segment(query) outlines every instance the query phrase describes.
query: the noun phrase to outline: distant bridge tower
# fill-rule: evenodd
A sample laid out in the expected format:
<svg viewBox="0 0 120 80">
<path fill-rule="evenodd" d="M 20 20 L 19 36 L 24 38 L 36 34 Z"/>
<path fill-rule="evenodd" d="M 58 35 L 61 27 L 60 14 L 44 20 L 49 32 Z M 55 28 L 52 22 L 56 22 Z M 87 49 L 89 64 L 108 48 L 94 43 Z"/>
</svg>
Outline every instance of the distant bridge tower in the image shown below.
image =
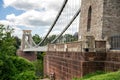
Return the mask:
<svg viewBox="0 0 120 80">
<path fill-rule="evenodd" d="M 31 31 L 32 30 L 23 30 L 23 33 L 21 43 L 21 49 L 19 49 L 17 50 L 16 55 L 20 56 L 27 59 L 31 61 L 33 61 L 37 59 L 37 55 L 35 51 L 30 51 L 24 52 L 23 50 L 27 48 L 34 47 L 32 46 L 36 45 L 33 40 L 32 38 Z"/>
<path fill-rule="evenodd" d="M 32 39 L 31 30 L 23 30 L 23 33 L 21 43 L 21 50 L 23 50 L 23 49 L 32 47 L 35 43 L 34 42 Z"/>
</svg>

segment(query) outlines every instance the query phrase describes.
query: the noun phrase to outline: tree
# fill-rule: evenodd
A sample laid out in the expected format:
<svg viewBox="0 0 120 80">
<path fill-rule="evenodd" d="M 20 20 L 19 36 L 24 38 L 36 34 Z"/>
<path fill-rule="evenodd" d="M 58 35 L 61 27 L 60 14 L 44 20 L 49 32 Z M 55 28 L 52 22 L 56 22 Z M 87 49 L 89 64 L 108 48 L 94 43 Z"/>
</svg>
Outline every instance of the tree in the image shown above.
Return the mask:
<svg viewBox="0 0 120 80">
<path fill-rule="evenodd" d="M 15 46 L 16 42 L 15 37 L 11 36 L 11 35 L 13 31 L 13 29 L 12 29 L 8 26 L 5 27 L 4 25 L 0 25 L 0 80 L 35 80 L 36 76 L 35 78 L 35 69 L 33 64 L 27 60 L 19 57 L 15 56 L 16 48 Z"/>
<path fill-rule="evenodd" d="M 14 37 L 11 36 L 12 31 L 13 33 L 13 28 L 12 30 L 9 26 L 5 27 L 4 25 L 0 25 L 0 47 L 1 45 L 0 49 L 0 53 L 10 55 L 15 55 L 16 49 L 16 47 L 14 46 L 16 42 L 15 41 Z"/>
<path fill-rule="evenodd" d="M 15 46 L 18 50 L 21 44 L 21 40 L 16 36 L 14 38 L 16 42 L 15 45 Z"/>
<path fill-rule="evenodd" d="M 0 80 L 35 80 L 35 69 L 33 64 L 27 60 L 20 57 L 13 56 L 9 56 L 2 54 L 2 56 L 0 56 Z M 26 77 L 23 77 L 24 76 Z"/>
<path fill-rule="evenodd" d="M 45 41 L 44 41 L 42 45 L 47 45 L 47 44 L 52 42 L 56 37 L 56 35 L 52 35 L 48 37 L 47 37 Z"/>
<path fill-rule="evenodd" d="M 36 34 L 32 37 L 35 43 L 37 44 L 43 39 L 37 34 Z"/>
<path fill-rule="evenodd" d="M 77 41 L 78 39 L 78 32 L 75 32 L 73 36 L 74 37 L 74 41 Z"/>
<path fill-rule="evenodd" d="M 70 34 L 66 34 L 60 37 L 57 42 L 59 43 L 60 42 L 64 42 L 64 43 L 76 41 L 78 40 L 78 34 L 77 31 L 74 35 Z"/>
<path fill-rule="evenodd" d="M 54 35 L 52 35 L 48 37 L 48 42 L 50 43 L 58 36 Z"/>
<path fill-rule="evenodd" d="M 66 34 L 62 37 L 65 39 L 64 42 L 70 42 L 74 41 L 74 39 L 72 35 L 70 34 Z"/>
</svg>

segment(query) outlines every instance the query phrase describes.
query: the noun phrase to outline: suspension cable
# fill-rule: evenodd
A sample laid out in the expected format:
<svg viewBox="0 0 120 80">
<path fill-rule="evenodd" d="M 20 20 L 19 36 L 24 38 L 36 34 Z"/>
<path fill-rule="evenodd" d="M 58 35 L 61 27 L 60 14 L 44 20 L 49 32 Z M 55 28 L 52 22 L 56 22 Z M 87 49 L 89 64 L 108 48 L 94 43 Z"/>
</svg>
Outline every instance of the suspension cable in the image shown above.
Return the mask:
<svg viewBox="0 0 120 80">
<path fill-rule="evenodd" d="M 33 44 L 33 46 L 37 46 L 32 37 L 30 37 L 31 40 Z"/>
<path fill-rule="evenodd" d="M 48 32 L 44 38 L 37 46 L 41 45 L 46 39 L 49 34 L 52 30 L 59 18 L 62 12 L 65 7 L 67 2 L 68 2 L 68 0 L 64 0 L 64 2 L 57 16 L 56 17 L 55 21 L 53 23 Z"/>
<path fill-rule="evenodd" d="M 81 10 L 79 9 L 73 17 L 69 23 L 59 35 L 59 36 L 54 39 L 51 43 L 55 43 L 62 35 L 69 27 L 79 14 Z"/>
</svg>

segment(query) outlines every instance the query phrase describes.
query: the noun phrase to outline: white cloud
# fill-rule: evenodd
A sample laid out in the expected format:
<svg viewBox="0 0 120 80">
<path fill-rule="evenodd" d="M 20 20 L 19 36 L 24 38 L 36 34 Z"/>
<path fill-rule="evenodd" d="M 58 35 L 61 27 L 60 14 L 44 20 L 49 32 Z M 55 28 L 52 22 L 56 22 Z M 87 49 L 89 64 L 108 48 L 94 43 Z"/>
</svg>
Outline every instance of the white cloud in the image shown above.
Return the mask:
<svg viewBox="0 0 120 80">
<path fill-rule="evenodd" d="M 0 24 L 2 24 L 6 26 L 7 26 L 11 23 L 8 21 L 4 20 L 0 20 Z"/>
<path fill-rule="evenodd" d="M 22 38 L 22 29 L 21 29 L 17 27 L 13 27 L 14 29 L 13 35 L 16 36 L 18 36 L 21 40 Z"/>
<path fill-rule="evenodd" d="M 53 22 L 52 19 L 53 21 L 56 15 L 56 12 L 55 11 L 47 12 L 49 11 L 43 12 L 36 11 L 34 10 L 29 10 L 31 11 L 26 11 L 26 12 L 18 16 L 15 16 L 15 14 L 11 14 L 6 16 L 6 19 L 10 21 L 14 22 L 15 25 L 20 26 L 32 27 L 47 26 L 49 25 Z"/>
<path fill-rule="evenodd" d="M 17 26 L 13 25 L 14 24 L 6 20 L 0 20 L 0 24 L 2 24 L 6 26 L 8 26 L 8 25 L 15 30 L 14 31 L 12 34 L 12 35 L 17 36 L 20 38 L 22 37 L 22 29 L 18 28 Z"/>
<path fill-rule="evenodd" d="M 5 21 L 9 23 L 11 23 L 17 26 L 27 27 L 29 29 L 35 30 L 36 28 L 36 31 L 32 31 L 37 34 L 41 33 L 41 34 L 40 36 L 44 36 L 44 34 L 47 32 L 54 20 L 60 8 L 61 7 L 64 0 L 3 0 L 4 4 L 4 7 L 9 7 L 9 6 L 14 8 L 18 10 L 24 10 L 25 12 L 21 14 L 16 16 L 15 13 L 11 14 L 9 14 L 6 16 L 6 20 Z M 80 5 L 80 0 L 68 0 L 68 3 L 65 8 L 62 14 L 53 31 L 51 34 L 56 34 L 58 33 L 63 29 L 73 16 L 79 7 Z M 19 27 L 20 28 L 16 27 L 15 27 L 16 30 L 20 32 L 20 34 L 22 33 L 21 30 L 23 28 Z M 15 30 L 15 35 L 19 34 L 16 31 Z M 70 32 L 70 30 L 67 31 Z M 44 30 L 46 32 L 43 32 Z M 74 30 L 76 29 L 75 27 Z M 3 20 L 2 22 L 4 22 Z M 42 33 L 43 33 L 44 33 L 43 35 Z"/>
<path fill-rule="evenodd" d="M 53 9 L 57 10 L 59 7 L 60 6 L 61 6 L 60 2 L 61 3 L 64 1 L 62 0 L 3 0 L 4 4 L 4 7 L 6 7 L 10 6 L 15 8 L 19 10 L 28 10 L 39 9 L 37 10 L 41 9 L 45 9 L 48 10 L 49 9 Z M 55 4 L 58 3 L 60 4 Z"/>
<path fill-rule="evenodd" d="M 40 1 L 38 0 L 3 0 L 4 2 L 4 7 L 12 6 L 13 7 L 20 10 L 26 10 L 35 9 L 41 6 L 40 3 Z"/>
</svg>

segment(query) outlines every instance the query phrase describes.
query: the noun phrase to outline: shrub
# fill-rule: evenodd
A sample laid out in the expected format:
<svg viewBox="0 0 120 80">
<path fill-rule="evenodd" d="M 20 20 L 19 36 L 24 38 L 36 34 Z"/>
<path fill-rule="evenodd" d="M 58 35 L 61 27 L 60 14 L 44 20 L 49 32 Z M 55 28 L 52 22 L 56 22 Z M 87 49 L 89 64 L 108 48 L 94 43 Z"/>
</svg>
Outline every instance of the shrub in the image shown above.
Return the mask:
<svg viewBox="0 0 120 80">
<path fill-rule="evenodd" d="M 18 72 L 28 71 L 32 70 L 33 72 L 35 69 L 34 64 L 26 59 L 25 59 L 21 57 L 9 57 L 12 59 L 13 63 L 17 69 Z"/>
<path fill-rule="evenodd" d="M 27 60 L 19 57 L 15 57 L 11 56 L 10 57 L 6 55 L 2 56 L 0 56 L 0 80 L 18 80 L 16 79 L 20 80 L 20 76 L 21 78 L 21 80 L 26 80 L 25 77 L 25 76 L 30 80 L 35 80 L 35 72 L 34 74 L 35 69 L 33 64 Z M 22 76 L 24 77 L 21 77 Z"/>
<path fill-rule="evenodd" d="M 21 73 L 16 76 L 16 80 L 36 80 L 35 72 L 33 71 L 26 71 Z"/>
<path fill-rule="evenodd" d="M 35 68 L 36 76 L 40 78 L 43 78 L 43 61 L 42 60 L 38 60 L 33 62 L 35 66 Z"/>
</svg>

